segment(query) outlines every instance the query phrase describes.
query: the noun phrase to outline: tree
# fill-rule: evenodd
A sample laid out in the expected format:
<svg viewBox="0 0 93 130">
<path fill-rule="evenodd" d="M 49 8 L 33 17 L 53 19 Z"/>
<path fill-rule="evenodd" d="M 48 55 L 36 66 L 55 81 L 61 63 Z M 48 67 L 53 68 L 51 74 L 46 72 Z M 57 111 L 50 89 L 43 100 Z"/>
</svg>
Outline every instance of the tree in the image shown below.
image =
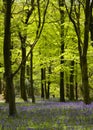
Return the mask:
<svg viewBox="0 0 93 130">
<path fill-rule="evenodd" d="M 64 55 L 63 57 L 64 49 L 64 9 L 63 9 L 65 2 L 65 0 L 59 0 L 59 4 L 60 18 L 60 37 L 61 41 L 60 39 L 61 47 L 61 51 L 60 64 L 63 65 L 64 63 Z M 64 93 L 64 72 L 62 69 L 60 72 L 60 101 L 65 101 L 65 99 L 64 96 L 65 98 Z"/>
<path fill-rule="evenodd" d="M 52 74 L 51 67 L 51 63 L 50 66 L 48 68 L 48 76 L 49 74 L 48 79 L 48 84 L 47 95 L 47 99 L 49 99 L 50 95 L 50 91 L 51 79 L 51 72 Z"/>
<path fill-rule="evenodd" d="M 11 23 L 11 14 L 12 0 L 6 0 L 4 4 L 5 4 L 5 19 L 4 26 L 5 24 L 4 35 L 4 45 L 3 49 L 4 55 L 4 64 L 5 72 L 6 86 L 8 91 L 9 101 L 9 116 L 15 116 L 16 114 L 16 110 L 15 99 L 15 95 L 13 82 L 13 78 L 11 64 L 11 29 L 10 31 Z"/>
<path fill-rule="evenodd" d="M 34 93 L 33 80 L 33 50 L 31 50 L 30 59 L 30 76 L 31 88 L 31 95 L 30 95 L 32 99 L 32 103 L 35 103 L 35 97 Z"/>
<path fill-rule="evenodd" d="M 20 30 L 18 31 L 20 40 L 21 42 L 22 57 L 22 63 L 20 75 L 20 82 L 21 92 L 21 96 L 25 102 L 26 101 L 27 101 L 26 89 L 25 84 L 25 74 L 26 60 L 26 48 L 27 34 L 27 29 L 26 28 L 28 25 L 29 20 L 34 10 L 34 4 L 35 6 L 34 1 L 35 0 L 32 0 L 31 2 L 31 6 L 30 4 L 31 8 L 26 11 L 26 17 L 24 21 L 23 22 L 24 26 L 23 33 L 23 35 L 21 31 L 20 33 Z"/>
<path fill-rule="evenodd" d="M 78 87 L 77 74 L 77 61 L 75 64 L 75 92 L 76 100 L 78 100 Z"/>
<path fill-rule="evenodd" d="M 49 0 L 46 1 L 45 8 L 43 12 L 43 15 L 41 19 L 41 13 L 40 2 L 41 1 L 37 0 L 37 4 L 38 14 L 38 21 L 36 33 L 36 37 L 35 41 L 31 46 L 30 57 L 31 55 L 30 60 L 30 64 L 31 70 L 30 74 L 31 86 L 31 90 L 32 102 L 35 102 L 34 90 L 33 83 L 33 50 L 35 46 L 41 35 L 45 22 L 46 15 L 49 3 Z"/>
<path fill-rule="evenodd" d="M 72 23 L 73 23 L 75 30 L 78 40 L 78 48 L 80 60 L 81 73 L 82 79 L 82 86 L 84 93 L 84 101 L 87 105 L 88 104 L 90 103 L 89 92 L 89 88 L 88 73 L 87 58 L 88 43 L 89 37 L 89 33 L 90 17 L 90 0 L 86 0 L 85 3 L 84 16 L 85 14 L 84 33 L 84 40 L 82 41 L 80 26 L 80 13 L 81 5 L 79 0 L 78 3 L 72 0 L 71 1 L 71 5 L 70 10 L 69 12 L 67 7 L 66 5 L 67 12 Z M 76 20 L 74 19 L 75 17 L 76 19 Z M 74 18 L 73 16 L 74 14 Z"/>
<path fill-rule="evenodd" d="M 19 31 L 19 36 L 21 41 L 21 45 L 22 55 L 22 62 L 23 62 L 20 72 L 20 82 L 21 94 L 21 98 L 25 101 L 27 101 L 27 98 L 25 84 L 25 73 L 26 59 L 26 35 L 24 36 L 23 37 Z"/>
<path fill-rule="evenodd" d="M 41 1 L 37 0 L 37 1 L 32 0 L 30 4 L 30 1 L 27 1 L 27 3 L 24 3 L 27 5 L 23 6 L 24 10 L 26 16 L 24 17 L 24 12 L 23 15 L 22 19 L 23 18 L 25 18 L 21 20 L 21 21 L 24 26 L 23 26 L 18 30 L 20 39 L 21 39 L 22 49 L 23 51 L 24 49 L 24 55 L 22 59 L 21 63 L 13 74 L 13 75 L 17 74 L 17 73 L 21 68 L 24 69 L 20 72 L 26 72 L 25 71 L 25 65 L 26 61 L 30 54 L 30 56 L 32 56 L 32 53 L 34 48 L 40 37 L 44 26 L 45 20 L 46 15 L 49 2 L 49 0 L 45 1 L 42 3 L 39 2 Z M 31 58 L 32 60 L 29 61 L 31 61 L 30 63 L 31 63 L 30 65 L 32 66 L 29 67 L 31 68 L 30 71 L 33 69 L 31 67 L 33 67 L 32 64 L 33 65 L 32 61 L 33 63 L 33 59 L 34 58 Z M 30 74 L 31 78 L 30 76 L 31 81 L 33 81 L 33 74 L 31 71 Z M 33 82 L 31 82 L 31 84 L 30 89 L 33 91 L 34 91 L 34 88 L 32 88 L 31 87 L 33 87 Z M 42 11 L 41 6 L 40 4 L 42 4 L 43 7 L 45 7 L 43 10 L 42 16 L 41 13 Z M 28 47 L 28 51 L 29 50 L 26 56 L 25 53 L 27 52 L 25 52 L 26 47 Z M 35 18 L 33 14 L 32 16 L 33 10 L 35 14 L 37 11 L 37 14 Z M 32 30 L 34 33 L 34 35 L 30 35 L 31 33 Z M 24 82 L 22 79 L 21 83 L 24 84 Z M 23 78 L 24 74 L 22 73 L 21 75 Z M 21 33 L 21 28 L 24 31 L 22 32 Z M 31 4 L 31 9 L 30 7 Z M 35 11 L 34 9 L 35 6 Z M 34 92 L 30 92 L 33 93 L 34 93 Z M 19 12 L 21 12 L 20 10 Z M 28 25 L 28 29 L 27 27 Z M 29 48 L 30 46 L 30 50 Z M 30 94 L 29 96 L 31 96 Z M 29 30 L 26 30 L 27 29 Z M 28 32 L 25 32 L 26 31 Z"/>
<path fill-rule="evenodd" d="M 44 89 L 45 91 L 44 87 L 45 89 L 43 81 L 44 80 L 44 76 L 43 71 L 44 73 L 44 68 L 41 68 L 41 98 L 45 99 L 44 98 L 45 96 Z"/>
</svg>

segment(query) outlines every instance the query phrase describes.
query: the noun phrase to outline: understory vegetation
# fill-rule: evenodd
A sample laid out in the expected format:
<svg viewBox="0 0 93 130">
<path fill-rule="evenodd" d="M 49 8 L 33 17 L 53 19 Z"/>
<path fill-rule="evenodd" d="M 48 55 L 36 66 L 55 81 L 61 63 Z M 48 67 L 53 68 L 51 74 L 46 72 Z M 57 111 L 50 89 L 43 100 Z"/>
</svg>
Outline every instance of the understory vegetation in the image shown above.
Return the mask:
<svg viewBox="0 0 93 130">
<path fill-rule="evenodd" d="M 28 102 L 23 102 L 22 99 L 16 99 L 16 105 L 18 113 L 18 116 L 14 117 L 8 117 L 7 114 L 8 108 L 8 104 L 1 102 L 0 105 L 0 130 L 92 130 L 93 128 L 93 103 L 86 105 L 81 101 L 73 102 L 58 102 L 57 99 L 45 100 L 43 100 L 37 99 L 37 102 L 34 104 L 32 104 L 29 98 Z"/>
</svg>

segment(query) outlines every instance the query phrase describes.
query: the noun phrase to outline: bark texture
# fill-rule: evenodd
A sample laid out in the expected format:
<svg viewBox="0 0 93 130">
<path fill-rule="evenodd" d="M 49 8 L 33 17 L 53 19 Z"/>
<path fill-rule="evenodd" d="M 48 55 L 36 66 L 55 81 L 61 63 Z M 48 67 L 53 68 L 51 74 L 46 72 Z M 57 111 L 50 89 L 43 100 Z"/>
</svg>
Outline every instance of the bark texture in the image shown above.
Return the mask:
<svg viewBox="0 0 93 130">
<path fill-rule="evenodd" d="M 6 0 L 6 6 L 5 19 L 5 23 L 4 38 L 4 46 L 3 50 L 4 54 L 4 64 L 5 72 L 6 86 L 8 91 L 9 103 L 9 116 L 13 116 L 16 115 L 16 111 L 15 98 L 15 94 L 14 90 L 13 79 L 11 65 L 11 29 L 10 31 L 11 23 L 11 12 L 12 0 Z"/>
</svg>

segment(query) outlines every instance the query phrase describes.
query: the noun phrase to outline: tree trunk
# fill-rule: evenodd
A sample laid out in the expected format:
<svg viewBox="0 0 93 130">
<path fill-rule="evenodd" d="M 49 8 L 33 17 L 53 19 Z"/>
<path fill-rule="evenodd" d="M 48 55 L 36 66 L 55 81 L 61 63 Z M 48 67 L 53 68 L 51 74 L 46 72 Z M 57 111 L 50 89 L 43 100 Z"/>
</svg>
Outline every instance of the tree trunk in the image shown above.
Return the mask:
<svg viewBox="0 0 93 130">
<path fill-rule="evenodd" d="M 44 75 L 43 79 L 44 78 L 43 80 L 45 93 L 46 100 L 47 98 L 47 91 L 46 78 L 46 68 L 43 68 L 43 77 Z"/>
<path fill-rule="evenodd" d="M 25 27 L 27 27 L 28 25 L 29 20 L 33 12 L 34 8 L 34 0 L 31 1 L 31 6 L 30 10 L 27 11 L 26 13 L 27 13 L 25 21 L 23 22 L 24 24 L 25 28 L 24 26 L 24 30 L 23 35 L 19 30 L 18 34 L 19 32 L 19 36 L 21 43 L 22 57 L 22 64 L 20 78 L 20 82 L 21 92 L 21 96 L 25 102 L 26 100 L 27 102 L 27 97 L 25 83 L 25 73 L 26 59 L 26 47 L 27 33 L 27 29 Z"/>
<path fill-rule="evenodd" d="M 6 87 L 6 83 L 5 72 L 3 75 L 3 91 L 5 102 L 5 103 L 9 103 L 9 98 L 8 91 L 8 87 Z"/>
<path fill-rule="evenodd" d="M 11 12 L 12 0 L 6 0 L 6 6 L 5 19 L 5 23 L 4 38 L 4 44 L 3 48 L 4 54 L 4 64 L 5 72 L 6 86 L 8 91 L 9 101 L 9 116 L 14 116 L 16 115 L 16 111 L 15 98 L 15 94 L 14 90 L 13 79 L 11 65 L 11 33 L 10 29 L 11 25 Z"/>
<path fill-rule="evenodd" d="M 84 40 L 83 53 L 81 57 L 81 65 L 82 79 L 82 86 L 84 89 L 84 101 L 87 105 L 88 104 L 90 103 L 89 90 L 89 86 L 88 75 L 87 60 L 87 54 L 88 46 L 89 32 L 90 18 L 90 0 L 86 0 L 85 15 L 85 24 L 84 28 L 85 26 L 84 31 Z"/>
<path fill-rule="evenodd" d="M 25 61 L 26 57 L 26 53 L 25 40 L 21 37 L 20 36 L 21 41 L 21 45 L 22 55 L 22 66 L 20 72 L 20 84 L 21 92 L 21 96 L 24 101 L 27 101 L 26 86 L 25 85 L 25 73 L 26 59 Z"/>
<path fill-rule="evenodd" d="M 69 77 L 68 72 L 65 72 L 65 76 L 66 86 L 66 96 L 69 100 L 69 93 L 70 95 L 69 88 Z"/>
<path fill-rule="evenodd" d="M 74 99 L 74 59 L 73 61 L 72 59 L 71 64 L 70 77 L 70 100 L 73 101 Z"/>
<path fill-rule="evenodd" d="M 47 92 L 46 79 L 46 68 L 42 68 L 41 71 L 41 98 L 45 99 L 44 98 L 46 97 L 47 99 Z"/>
<path fill-rule="evenodd" d="M 30 84 L 29 80 L 30 82 L 30 68 L 28 64 L 26 67 L 27 80 L 26 78 L 27 82 L 25 81 L 27 83 L 25 83 L 27 91 L 28 97 L 30 97 L 31 93 Z"/>
<path fill-rule="evenodd" d="M 50 97 L 50 84 L 51 84 L 49 80 L 48 83 L 47 92 L 46 99 L 49 99 Z"/>
<path fill-rule="evenodd" d="M 0 94 L 2 94 L 2 88 L 1 77 L 0 80 Z"/>
<path fill-rule="evenodd" d="M 64 53 L 64 10 L 62 10 L 62 7 L 64 7 L 64 4 L 65 0 L 59 0 L 60 16 L 60 32 L 61 46 L 61 53 L 62 57 L 61 55 L 60 62 L 60 64 L 63 65 L 64 63 L 64 56 L 62 54 Z M 64 72 L 65 71 L 61 70 L 60 75 L 60 99 L 61 103 L 63 101 L 65 101 L 64 92 Z"/>
<path fill-rule="evenodd" d="M 43 72 L 43 68 L 41 68 L 41 98 L 45 99 L 44 98 L 44 82 L 43 84 L 44 77 Z"/>
<path fill-rule="evenodd" d="M 80 31 L 80 3 L 79 1 L 78 8 L 78 13 L 75 13 L 79 15 L 76 15 L 77 19 L 77 23 L 75 20 L 72 16 L 73 10 L 73 8 L 74 4 L 73 6 L 74 1 L 72 0 L 71 3 L 70 14 L 67 8 L 66 7 L 67 11 L 68 15 L 69 13 L 69 17 L 73 24 L 75 29 L 78 40 L 78 46 L 80 61 L 81 72 L 82 80 L 82 85 L 84 92 L 84 101 L 87 105 L 88 104 L 90 103 L 89 90 L 89 85 L 88 76 L 87 61 L 87 57 L 88 43 L 89 35 L 90 19 L 90 13 L 91 12 L 90 8 L 91 10 L 90 5 L 90 0 L 86 0 L 85 3 L 85 17 L 84 32 L 84 41 L 82 42 Z"/>
<path fill-rule="evenodd" d="M 88 73 L 87 69 L 88 71 L 87 64 L 87 60 L 86 56 L 83 56 L 82 59 L 82 71 L 81 69 L 82 73 L 82 86 L 84 98 L 84 102 L 87 104 L 91 103 L 90 102 L 89 93 L 89 86 L 88 77 Z"/>
<path fill-rule="evenodd" d="M 90 103 L 89 88 L 88 74 L 87 57 L 88 44 L 89 34 L 90 20 L 90 0 L 86 0 L 85 5 L 85 17 L 84 32 L 84 39 L 83 46 L 81 46 L 82 42 L 81 44 L 80 31 L 80 27 L 79 18 L 78 21 L 78 31 L 77 35 L 78 39 L 78 47 L 80 58 L 80 65 L 81 69 L 82 83 L 82 87 L 84 94 L 83 92 L 84 96 L 84 101 L 87 105 L 88 104 Z"/>
<path fill-rule="evenodd" d="M 31 68 L 30 72 L 30 76 L 31 86 L 31 93 L 32 103 L 35 103 L 35 97 L 34 93 L 33 80 L 33 50 L 31 50 L 30 65 L 30 70 Z"/>
<path fill-rule="evenodd" d="M 51 66 L 49 66 L 48 69 L 49 76 L 48 80 L 48 84 L 47 93 L 47 99 L 51 98 L 50 97 L 50 87 L 51 81 L 50 80 L 51 70 Z"/>
<path fill-rule="evenodd" d="M 76 66 L 75 69 L 76 67 L 75 76 L 75 92 L 76 100 L 78 100 L 78 87 L 77 74 L 77 64 L 76 62 Z"/>
</svg>

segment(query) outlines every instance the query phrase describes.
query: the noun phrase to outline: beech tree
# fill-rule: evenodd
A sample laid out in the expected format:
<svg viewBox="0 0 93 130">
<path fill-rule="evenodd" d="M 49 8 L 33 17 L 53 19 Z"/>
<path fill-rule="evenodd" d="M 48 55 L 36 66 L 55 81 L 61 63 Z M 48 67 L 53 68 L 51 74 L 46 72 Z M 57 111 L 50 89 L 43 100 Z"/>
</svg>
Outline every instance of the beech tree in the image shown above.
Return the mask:
<svg viewBox="0 0 93 130">
<path fill-rule="evenodd" d="M 71 11 L 69 11 L 66 5 L 67 12 L 72 23 L 73 23 L 74 27 L 78 40 L 78 48 L 80 60 L 81 73 L 82 79 L 82 87 L 84 94 L 84 102 L 87 104 L 91 103 L 90 102 L 89 91 L 89 87 L 88 72 L 87 57 L 88 46 L 89 38 L 89 33 L 90 17 L 90 0 L 85 0 L 85 3 L 82 4 L 85 4 L 84 13 L 85 17 L 84 24 L 84 34 L 83 39 L 85 40 L 82 40 L 81 34 L 80 23 L 80 19 L 81 13 L 80 15 L 81 5 L 81 1 L 78 0 L 77 2 L 73 0 L 71 0 L 70 3 L 71 3 L 70 10 Z"/>
<path fill-rule="evenodd" d="M 27 97 L 25 83 L 25 71 L 26 67 L 25 69 L 26 65 L 26 47 L 27 35 L 27 31 L 26 27 L 28 26 L 29 20 L 34 10 L 34 4 L 35 6 L 34 1 L 35 0 L 32 0 L 30 6 L 32 7 L 29 9 L 28 10 L 26 13 L 26 17 L 24 21 L 23 20 L 24 28 L 22 33 L 19 29 L 18 32 L 21 43 L 22 57 L 22 64 L 20 72 L 20 84 L 21 92 L 21 96 L 25 102 L 26 100 L 27 102 Z"/>
<path fill-rule="evenodd" d="M 15 116 L 16 114 L 16 110 L 15 99 L 15 95 L 13 82 L 13 78 L 11 64 L 11 31 L 10 26 L 11 28 L 11 12 L 12 4 L 12 0 L 6 0 L 4 1 L 5 7 L 5 16 L 4 27 L 5 25 L 4 34 L 4 45 L 3 49 L 4 55 L 4 63 L 5 73 L 6 87 L 8 91 L 9 101 L 9 116 Z"/>
<path fill-rule="evenodd" d="M 33 55 L 33 50 L 41 35 L 44 25 L 47 11 L 49 2 L 49 0 L 43 2 L 43 3 L 38 0 L 36 1 L 32 0 L 34 1 L 27 1 L 27 4 L 26 2 L 24 7 L 23 5 L 25 17 L 24 18 L 24 14 L 22 18 L 23 18 L 25 19 L 21 19 L 22 25 L 25 25 L 21 27 L 19 22 L 19 25 L 16 25 L 19 27 L 18 34 L 19 32 L 19 36 L 21 43 L 22 55 L 22 59 L 21 63 L 17 69 L 14 73 L 14 76 L 21 68 L 21 80 L 20 84 L 21 82 L 22 94 L 23 92 L 22 96 L 22 98 L 24 94 L 24 98 L 26 100 L 27 100 L 26 96 L 25 95 L 26 95 L 25 88 L 25 83 L 23 79 L 25 79 L 25 67 L 26 61 L 30 54 L 31 59 L 30 57 L 30 60 L 30 89 L 33 90 L 28 92 L 31 92 L 29 96 L 32 97 L 32 102 L 34 102 L 35 101 L 32 95 L 34 95 L 33 80 L 33 63 L 32 64 L 31 62 L 33 62 L 33 57 L 32 59 Z M 26 56 L 26 52 L 26 47 L 27 47 L 29 51 L 28 52 Z M 35 13 L 37 12 L 36 18 L 35 16 L 34 18 L 33 12 Z M 30 36 L 32 35 L 28 34 L 32 32 L 30 31 L 34 32 L 34 35 Z M 42 9 L 43 5 L 46 8 Z M 29 25 L 29 29 L 27 28 Z"/>
<path fill-rule="evenodd" d="M 60 39 L 61 47 L 61 51 L 60 64 L 63 65 L 64 63 L 64 55 L 63 57 L 64 49 L 64 11 L 63 7 L 64 9 L 65 0 L 59 0 L 59 4 L 60 18 L 60 37 L 61 41 Z M 64 72 L 61 68 L 60 75 L 60 101 L 65 101 L 64 90 Z"/>
</svg>

